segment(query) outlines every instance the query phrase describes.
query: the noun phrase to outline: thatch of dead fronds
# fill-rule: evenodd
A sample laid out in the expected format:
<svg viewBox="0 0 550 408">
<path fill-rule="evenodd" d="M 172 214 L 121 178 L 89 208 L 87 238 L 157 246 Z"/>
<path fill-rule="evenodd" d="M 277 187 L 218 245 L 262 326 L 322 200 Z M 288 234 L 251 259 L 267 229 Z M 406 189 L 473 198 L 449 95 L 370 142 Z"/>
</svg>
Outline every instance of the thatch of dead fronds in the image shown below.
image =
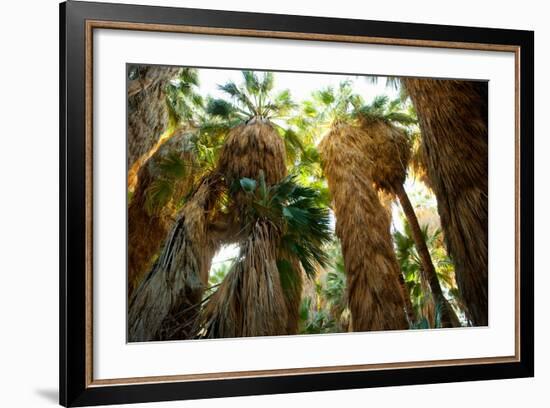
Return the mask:
<svg viewBox="0 0 550 408">
<path fill-rule="evenodd" d="M 488 260 L 487 256 L 488 242 L 488 144 L 487 83 L 463 81 L 422 79 L 407 78 L 403 80 L 403 84 L 415 107 L 419 118 L 427 171 L 431 186 L 438 200 L 438 208 L 449 253 L 455 264 L 456 279 L 460 294 L 466 304 L 470 318 L 474 325 L 488 325 Z"/>
<path fill-rule="evenodd" d="M 371 180 L 375 183 L 377 189 L 383 189 L 387 192 L 393 192 L 394 186 L 403 184 L 407 175 L 407 169 L 410 158 L 410 144 L 405 131 L 383 120 L 363 118 L 360 118 L 359 125 L 364 133 L 362 139 L 357 142 L 359 150 L 364 153 L 367 161 L 369 162 Z"/>
<path fill-rule="evenodd" d="M 424 145 L 419 138 L 412 146 L 411 151 L 411 156 L 409 164 L 409 168 L 411 171 L 414 178 L 420 181 L 426 185 L 430 190 L 433 190 L 430 180 L 427 173 L 426 156 Z"/>
<path fill-rule="evenodd" d="M 279 234 L 274 225 L 265 220 L 257 220 L 248 238 L 242 243 L 239 258 L 223 281 L 218 289 L 207 302 L 201 315 L 199 337 L 208 338 L 242 337 L 255 336 L 278 335 L 286 333 L 288 324 L 286 304 L 277 264 L 277 250 Z"/>
<path fill-rule="evenodd" d="M 368 137 L 360 128 L 344 124 L 340 124 L 332 127 L 319 146 L 324 170 L 332 196 L 336 218 L 336 233 L 341 240 L 346 272 L 349 307 L 352 315 L 352 326 L 354 331 L 406 329 L 408 325 L 405 310 L 404 293 L 399 281 L 400 270 L 393 249 L 390 231 L 390 220 L 381 204 L 373 187 L 371 164 L 365 160 L 363 144 Z"/>
<path fill-rule="evenodd" d="M 165 242 L 160 255 L 151 271 L 136 290 L 129 304 L 128 337 L 130 342 L 187 338 L 190 334 L 197 314 L 194 308 L 200 301 L 207 282 L 211 260 L 220 243 L 208 233 L 210 218 L 217 216 L 214 207 L 222 189 L 222 182 L 218 176 L 207 176 L 202 181 L 190 200 L 183 207 Z"/>
<path fill-rule="evenodd" d="M 244 177 L 251 178 L 256 178 L 261 170 L 264 172 L 266 183 L 270 185 L 277 183 L 286 176 L 287 170 L 285 165 L 286 153 L 283 139 L 268 121 L 264 121 L 260 119 L 253 119 L 249 123 L 236 126 L 229 133 L 220 154 L 219 163 L 219 170 L 225 177 L 229 184 L 239 180 Z"/>
<path fill-rule="evenodd" d="M 127 162 L 128 170 L 142 156 L 146 154 L 156 143 L 161 135 L 169 128 L 169 114 L 166 104 L 165 85 L 179 73 L 180 68 L 174 67 L 140 66 L 137 77 L 128 81 L 128 133 Z"/>
<path fill-rule="evenodd" d="M 165 142 L 140 170 L 139 175 L 139 182 L 135 190 L 128 208 L 128 293 L 129 299 L 133 291 L 139 284 L 145 273 L 149 271 L 152 265 L 154 255 L 158 252 L 173 223 L 181 201 L 193 186 L 194 176 L 193 155 L 189 151 L 189 134 L 182 130 Z"/>
<path fill-rule="evenodd" d="M 411 144 L 407 135 L 404 130 L 386 121 L 375 119 L 361 118 L 360 123 L 361 128 L 368 137 L 362 140 L 363 143 L 361 147 L 371 166 L 371 175 L 377 189 L 382 190 L 387 194 L 395 194 L 398 198 L 410 224 L 416 247 L 423 266 L 423 280 L 428 282 L 436 303 L 440 304 L 442 318 L 441 320 L 443 327 L 455 327 L 460 326 L 459 321 L 451 306 L 443 294 L 429 251 L 419 226 L 416 214 L 403 185 L 405 181 L 411 153 Z M 406 295 L 409 316 L 413 316 L 409 297 Z M 403 289 L 406 289 L 401 273 L 400 279 Z"/>
</svg>

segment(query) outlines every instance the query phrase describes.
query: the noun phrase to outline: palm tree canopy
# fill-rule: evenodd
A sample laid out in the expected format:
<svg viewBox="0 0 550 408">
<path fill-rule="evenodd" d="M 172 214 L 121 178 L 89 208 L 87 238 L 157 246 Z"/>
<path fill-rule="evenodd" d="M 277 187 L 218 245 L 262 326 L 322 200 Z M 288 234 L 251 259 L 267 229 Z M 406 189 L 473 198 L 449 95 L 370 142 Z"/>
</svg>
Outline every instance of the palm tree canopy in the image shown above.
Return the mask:
<svg viewBox="0 0 550 408">
<path fill-rule="evenodd" d="M 227 119 L 238 119 L 244 123 L 253 119 L 274 120 L 286 117 L 296 106 L 292 100 L 289 90 L 284 90 L 274 95 L 272 93 L 274 86 L 274 76 L 272 72 L 264 72 L 262 75 L 252 71 L 242 71 L 243 79 L 243 83 L 239 85 L 232 81 L 219 85 L 219 89 L 227 95 L 230 99 L 229 101 L 222 99 L 216 99 L 212 98 L 208 100 L 206 110 L 210 115 L 217 116 Z"/>
</svg>

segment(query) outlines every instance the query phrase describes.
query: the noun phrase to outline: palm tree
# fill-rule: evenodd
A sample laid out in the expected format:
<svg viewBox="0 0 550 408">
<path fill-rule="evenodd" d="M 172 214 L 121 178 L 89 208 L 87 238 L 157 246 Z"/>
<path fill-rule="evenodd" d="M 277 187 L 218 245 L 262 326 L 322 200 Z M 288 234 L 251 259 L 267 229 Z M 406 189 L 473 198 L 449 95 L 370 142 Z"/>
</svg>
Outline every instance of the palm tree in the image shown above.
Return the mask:
<svg viewBox="0 0 550 408">
<path fill-rule="evenodd" d="M 488 176 L 488 142 L 487 83 L 482 82 L 404 78 L 402 83 L 417 112 L 422 133 L 422 146 L 424 161 L 431 187 L 436 195 L 441 222 L 449 253 L 455 264 L 456 278 L 460 295 L 466 305 L 469 318 L 474 325 L 488 325 L 488 319 Z"/>
<path fill-rule="evenodd" d="M 271 95 L 274 85 L 274 77 L 272 72 L 266 72 L 261 79 L 254 71 L 243 71 L 244 84 L 240 86 L 232 82 L 219 86 L 220 90 L 227 94 L 230 100 L 218 99 L 208 100 L 207 111 L 210 115 L 230 121 L 233 126 L 228 135 L 220 156 L 219 169 L 226 177 L 228 184 L 234 183 L 244 177 L 253 178 L 258 177 L 259 171 L 263 169 L 267 184 L 273 184 L 282 180 L 287 174 L 286 163 L 286 151 L 284 142 L 281 136 L 282 128 L 276 123 L 290 112 L 294 106 L 288 91 L 283 91 L 273 97 Z"/>
<path fill-rule="evenodd" d="M 138 162 L 154 147 L 163 134 L 173 131 L 166 102 L 166 85 L 179 74 L 180 68 L 174 67 L 131 65 L 128 70 L 128 86 L 127 90 L 128 98 L 128 148 L 127 165 L 129 170 Z"/>
<path fill-rule="evenodd" d="M 343 83 L 338 91 L 330 88 L 317 93 L 313 96 L 319 106 L 321 122 L 328 123 L 329 128 L 318 146 L 333 202 L 333 207 L 336 217 L 336 233 L 341 242 L 346 271 L 348 304 L 351 312 L 351 324 L 354 331 L 408 329 L 404 288 L 400 281 L 400 271 L 393 249 L 390 231 L 390 218 L 383 206 L 373 186 L 371 167 L 365 159 L 365 143 L 367 136 L 361 128 L 353 124 L 351 102 L 354 97 L 349 84 Z"/>
<path fill-rule="evenodd" d="M 407 218 L 416 247 L 421 260 L 424 278 L 428 283 L 435 301 L 441 307 L 441 319 L 443 327 L 456 327 L 461 325 L 454 311 L 443 294 L 431 257 L 414 210 L 404 186 L 411 154 L 411 146 L 410 139 L 402 125 L 406 126 L 416 123 L 416 118 L 405 111 L 400 100 L 390 101 L 387 96 L 376 97 L 370 105 L 363 104 L 359 97 L 351 101 L 354 105 L 354 113 L 357 117 L 361 128 L 365 133 L 363 146 L 366 159 L 371 165 L 371 177 L 377 189 L 396 195 Z"/>
<path fill-rule="evenodd" d="M 233 127 L 228 135 L 220 156 L 218 171 L 224 175 L 227 184 L 230 188 L 244 179 L 254 180 L 261 173 L 267 187 L 280 183 L 287 174 L 286 163 L 289 159 L 286 146 L 292 146 L 292 142 L 296 143 L 296 138 L 291 139 L 293 135 L 288 128 L 281 126 L 280 121 L 288 116 L 295 107 L 288 91 L 283 91 L 273 96 L 274 78 L 273 73 L 267 72 L 261 76 L 251 71 L 243 71 L 243 84 L 239 86 L 233 82 L 222 85 L 219 89 L 229 96 L 230 100 L 213 99 L 208 102 L 207 111 L 212 115 L 232 122 Z M 281 277 L 280 283 L 284 297 L 284 305 L 279 314 L 286 317 L 285 332 L 289 334 L 296 333 L 298 328 L 300 299 L 301 299 L 303 269 L 308 273 L 309 266 L 293 248 L 285 247 L 284 243 L 288 236 L 284 235 L 281 239 L 280 245 L 274 245 L 278 252 L 274 255 Z M 242 215 L 248 211 L 249 199 L 243 191 L 233 190 L 232 199 L 233 212 L 238 214 L 241 231 L 246 230 Z M 251 255 L 263 241 L 259 239 L 253 239 L 246 234 L 240 248 L 247 249 Z M 264 229 L 259 227 L 249 232 L 260 234 Z M 227 279 L 237 275 L 231 272 Z M 223 293 L 223 284 L 219 294 Z M 239 335 L 247 335 L 245 331 Z"/>
<path fill-rule="evenodd" d="M 297 325 L 288 307 L 293 305 L 297 285 L 301 293 L 301 282 L 297 268 L 303 267 L 306 274 L 311 277 L 315 274 L 316 265 L 326 264 L 326 257 L 322 249 L 323 245 L 330 240 L 328 212 L 315 204 L 316 191 L 296 184 L 292 176 L 287 177 L 279 183 L 268 186 L 262 171 L 258 181 L 243 177 L 239 184 L 240 199 L 246 202 L 242 228 L 247 232 L 240 243 L 240 254 L 217 290 L 206 303 L 197 326 L 198 337 L 206 338 L 276 335 L 296 332 Z M 296 325 L 291 327 L 289 321 Z"/>
</svg>

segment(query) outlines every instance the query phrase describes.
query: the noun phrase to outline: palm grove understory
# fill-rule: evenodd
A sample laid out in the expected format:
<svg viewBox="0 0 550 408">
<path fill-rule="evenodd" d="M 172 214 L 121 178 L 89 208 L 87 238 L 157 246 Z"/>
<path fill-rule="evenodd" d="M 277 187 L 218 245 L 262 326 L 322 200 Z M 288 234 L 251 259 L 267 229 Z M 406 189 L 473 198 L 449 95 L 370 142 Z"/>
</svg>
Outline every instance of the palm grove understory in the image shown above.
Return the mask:
<svg viewBox="0 0 550 408">
<path fill-rule="evenodd" d="M 276 73 L 242 71 L 242 80 L 218 85 L 225 98 L 206 97 L 200 93 L 199 69 L 131 66 L 128 75 L 128 340 L 141 341 L 445 327 L 487 324 L 487 89 L 484 83 L 447 80 L 385 78 L 389 85 L 399 89 L 400 97 L 394 100 L 379 95 L 367 103 L 349 81 L 314 91 L 309 99 L 296 104 L 289 91 L 274 92 Z M 430 215 L 434 225 L 422 222 L 422 213 L 414 207 L 405 186 L 414 176 L 437 201 L 437 213 Z M 223 268 L 213 271 L 212 261 L 216 253 L 229 245 L 237 246 L 238 254 Z M 399 220 L 403 228 L 391 227 Z"/>
</svg>

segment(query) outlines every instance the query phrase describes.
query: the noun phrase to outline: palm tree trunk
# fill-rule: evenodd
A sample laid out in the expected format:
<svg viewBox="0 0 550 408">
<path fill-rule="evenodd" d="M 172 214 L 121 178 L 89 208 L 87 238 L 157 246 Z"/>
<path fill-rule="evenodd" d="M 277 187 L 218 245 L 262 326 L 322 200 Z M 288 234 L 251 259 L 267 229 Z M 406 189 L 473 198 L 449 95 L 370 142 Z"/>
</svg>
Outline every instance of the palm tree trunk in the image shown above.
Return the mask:
<svg viewBox="0 0 550 408">
<path fill-rule="evenodd" d="M 422 264 L 422 270 L 425 274 L 424 279 L 427 280 L 436 304 L 439 304 L 441 308 L 441 321 L 442 327 L 460 327 L 460 322 L 451 306 L 443 294 L 428 248 L 425 241 L 417 218 L 412 205 L 406 192 L 402 184 L 395 186 L 395 190 L 408 221 L 411 228 L 411 232 Z"/>
<path fill-rule="evenodd" d="M 199 337 L 213 338 L 276 335 L 297 331 L 297 324 L 299 301 L 298 297 L 301 293 L 301 285 L 292 292 L 285 294 L 282 288 L 277 264 L 279 249 L 278 233 L 266 222 L 259 220 L 255 225 L 250 235 L 241 240 L 241 253 L 239 260 L 225 278 L 220 286 L 208 301 L 201 312 Z M 220 154 L 217 170 L 223 177 L 228 188 L 244 177 L 257 179 L 262 170 L 268 187 L 279 182 L 288 174 L 285 163 L 286 153 L 283 141 L 272 125 L 266 120 L 254 119 L 246 124 L 235 126 L 229 133 Z M 242 224 L 242 230 L 250 230 L 243 220 L 244 211 L 249 204 L 244 195 L 237 193 L 232 195 L 232 207 L 230 211 Z M 291 306 L 291 317 L 287 312 Z"/>
<path fill-rule="evenodd" d="M 414 324 L 416 320 L 416 315 L 411 301 L 411 297 L 408 289 L 402 272 L 398 274 L 399 282 L 403 295 L 407 317 L 410 325 Z M 387 217 L 391 220 L 392 216 L 392 205 L 395 200 L 395 193 L 389 193 L 384 189 L 378 189 L 377 193 L 381 204 L 386 212 Z"/>
<path fill-rule="evenodd" d="M 136 78 L 128 80 L 128 130 L 127 165 L 129 169 L 156 144 L 159 138 L 169 128 L 169 115 L 165 99 L 165 87 L 169 80 L 175 77 L 180 69 L 175 67 L 140 66 Z"/>
<path fill-rule="evenodd" d="M 403 273 L 399 273 L 398 276 L 399 282 L 405 303 L 405 308 L 409 324 L 412 325 L 415 323 L 416 319 L 414 308 L 412 304 L 410 294 L 405 282 L 404 278 Z"/>
<path fill-rule="evenodd" d="M 189 338 L 193 333 L 194 322 L 199 314 L 195 307 L 200 302 L 207 283 L 211 260 L 221 243 L 208 233 L 210 221 L 208 217 L 220 192 L 219 186 L 220 180 L 216 177 L 206 177 L 192 197 L 184 206 L 177 221 L 170 232 L 158 259 L 151 271 L 134 293 L 129 303 L 128 324 L 128 338 L 130 342 L 143 341 L 152 341 Z"/>
<path fill-rule="evenodd" d="M 488 325 L 488 144 L 487 83 L 463 81 L 404 78 L 403 84 L 413 103 L 417 112 L 422 134 L 422 147 L 427 168 L 427 174 L 437 199 L 439 213 L 448 251 L 455 265 L 455 271 L 458 288 L 470 319 L 475 326 Z"/>
<path fill-rule="evenodd" d="M 366 136 L 360 129 L 345 125 L 335 126 L 324 138 L 319 146 L 324 170 L 332 197 L 336 219 L 336 234 L 341 239 L 347 282 L 347 296 L 352 318 L 353 331 L 386 330 L 405 329 L 409 326 L 407 321 L 404 294 L 399 281 L 400 270 L 393 248 L 390 230 L 390 219 L 381 203 L 369 177 L 371 171 L 359 147 Z"/>
<path fill-rule="evenodd" d="M 250 234 L 241 245 L 239 259 L 222 282 L 220 286 L 206 304 L 200 318 L 198 336 L 204 338 L 221 338 L 277 335 L 286 334 L 288 323 L 285 298 L 281 284 L 277 263 L 278 233 L 270 222 L 263 220 L 257 220 Z"/>
</svg>

